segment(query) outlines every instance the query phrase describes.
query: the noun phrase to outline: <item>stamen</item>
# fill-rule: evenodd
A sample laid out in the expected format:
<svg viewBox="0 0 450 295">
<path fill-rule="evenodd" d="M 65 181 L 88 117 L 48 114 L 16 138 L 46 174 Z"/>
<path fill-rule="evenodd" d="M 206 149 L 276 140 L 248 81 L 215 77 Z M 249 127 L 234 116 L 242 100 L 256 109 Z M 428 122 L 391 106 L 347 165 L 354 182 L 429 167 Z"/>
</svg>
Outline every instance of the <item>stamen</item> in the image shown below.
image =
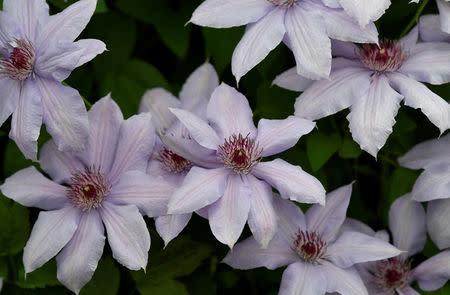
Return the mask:
<svg viewBox="0 0 450 295">
<path fill-rule="evenodd" d="M 71 179 L 72 183 L 67 190 L 67 196 L 72 202 L 75 207 L 79 208 L 83 211 L 88 211 L 100 207 L 105 198 L 110 191 L 110 187 L 106 178 L 101 172 L 99 168 L 91 167 L 93 168 L 87 168 L 83 171 L 80 171 L 74 174 Z"/>
<path fill-rule="evenodd" d="M 236 135 L 234 134 L 227 139 L 223 145 L 219 146 L 218 153 L 218 157 L 223 163 L 225 167 L 233 170 L 237 174 L 248 174 L 255 165 L 259 163 L 263 150 L 259 148 L 258 144 L 253 140 L 249 138 L 249 134 L 244 137 L 240 134 Z"/>
<path fill-rule="evenodd" d="M 167 171 L 168 172 L 175 173 L 179 173 L 187 171 L 192 167 L 192 162 L 167 149 L 163 148 L 159 153 L 159 160 L 163 165 L 162 164 L 163 169 Z"/>
<path fill-rule="evenodd" d="M 327 245 L 326 242 L 322 241 L 320 235 L 314 232 L 310 232 L 306 231 L 306 232 L 300 230 L 295 238 L 293 249 L 304 261 L 315 264 L 319 263 L 319 260 L 324 257 L 327 249 Z"/>
<path fill-rule="evenodd" d="M 386 292 L 394 292 L 396 289 L 405 287 L 409 285 L 412 279 L 411 265 L 411 261 L 406 261 L 398 257 L 388 259 L 377 262 L 375 269 L 374 278 L 375 276 L 374 283 Z"/>
<path fill-rule="evenodd" d="M 359 54 L 359 58 L 362 64 L 368 68 L 373 70 L 377 72 L 390 72 L 398 70 L 402 65 L 404 61 L 409 57 L 408 53 L 404 52 L 402 45 L 395 41 L 389 40 L 380 40 L 380 47 L 376 44 L 364 44 L 360 50 Z"/>
<path fill-rule="evenodd" d="M 34 50 L 33 44 L 29 40 L 25 40 L 21 39 L 10 43 L 13 48 L 12 52 L 10 53 L 9 57 L 0 58 L 0 75 L 5 75 L 12 79 L 21 81 L 26 79 L 32 74 L 35 55 Z"/>
</svg>

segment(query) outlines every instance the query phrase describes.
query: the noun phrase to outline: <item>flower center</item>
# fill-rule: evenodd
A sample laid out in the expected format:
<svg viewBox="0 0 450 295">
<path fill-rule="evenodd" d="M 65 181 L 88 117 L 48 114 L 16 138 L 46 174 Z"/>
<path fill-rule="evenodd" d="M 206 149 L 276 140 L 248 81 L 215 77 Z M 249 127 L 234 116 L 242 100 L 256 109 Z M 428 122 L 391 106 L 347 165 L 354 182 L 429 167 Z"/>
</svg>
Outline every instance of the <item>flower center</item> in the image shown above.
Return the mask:
<svg viewBox="0 0 450 295">
<path fill-rule="evenodd" d="M 289 8 L 290 7 L 300 0 L 267 0 L 271 3 L 278 6 L 284 6 Z"/>
<path fill-rule="evenodd" d="M 398 70 L 402 66 L 403 62 L 407 59 L 409 55 L 403 51 L 403 46 L 395 41 L 389 40 L 381 40 L 379 46 L 375 44 L 364 44 L 360 50 L 360 54 L 359 58 L 361 62 L 368 68 L 373 70 L 377 72 L 390 72 Z"/>
<path fill-rule="evenodd" d="M 321 240 L 321 236 L 314 232 L 303 231 L 299 231 L 294 241 L 293 249 L 304 261 L 315 264 L 318 263 L 319 259 L 323 258 L 326 252 L 327 248 L 327 244 Z"/>
<path fill-rule="evenodd" d="M 5 75 L 12 79 L 21 81 L 26 79 L 32 74 L 35 55 L 34 50 L 33 44 L 28 40 L 22 40 L 16 40 L 10 43 L 13 49 L 8 57 L 0 58 L 0 74 Z"/>
<path fill-rule="evenodd" d="M 411 268 L 411 264 L 409 261 L 405 261 L 397 257 L 389 259 L 380 261 L 376 264 L 376 270 L 374 282 L 382 289 L 387 292 L 392 291 L 398 288 L 402 288 L 410 284 L 412 274 L 410 270 Z"/>
<path fill-rule="evenodd" d="M 262 150 L 254 140 L 250 139 L 248 135 L 244 137 L 240 134 L 236 135 L 234 134 L 228 138 L 223 145 L 219 146 L 218 153 L 219 158 L 223 163 L 226 168 L 232 169 L 237 174 L 248 174 L 255 165 L 258 164 L 261 158 Z"/>
<path fill-rule="evenodd" d="M 167 171 L 168 172 L 175 173 L 179 173 L 187 171 L 192 167 L 192 162 L 165 148 L 159 152 L 159 160 L 163 165 L 163 169 Z"/>
<path fill-rule="evenodd" d="M 74 174 L 71 179 L 72 183 L 67 190 L 67 196 L 72 202 L 74 206 L 84 211 L 87 211 L 98 208 L 102 203 L 110 190 L 110 187 L 106 178 L 100 171 L 101 170 L 94 167 L 90 168 L 86 168 L 83 172 L 81 171 Z"/>
</svg>

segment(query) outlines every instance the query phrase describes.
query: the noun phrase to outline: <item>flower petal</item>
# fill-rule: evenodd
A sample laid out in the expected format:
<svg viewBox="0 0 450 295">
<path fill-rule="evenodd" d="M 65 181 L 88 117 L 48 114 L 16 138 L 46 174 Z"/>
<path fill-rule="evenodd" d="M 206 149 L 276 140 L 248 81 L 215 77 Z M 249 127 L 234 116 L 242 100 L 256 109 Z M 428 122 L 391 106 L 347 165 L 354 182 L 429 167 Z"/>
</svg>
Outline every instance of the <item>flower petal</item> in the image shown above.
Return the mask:
<svg viewBox="0 0 450 295">
<path fill-rule="evenodd" d="M 110 181 L 113 183 L 118 180 L 121 174 L 130 170 L 146 171 L 147 162 L 152 154 L 156 136 L 154 127 L 151 120 L 151 115 L 148 113 L 144 113 L 132 116 L 121 124 L 115 156 L 110 173 Z"/>
<path fill-rule="evenodd" d="M 412 200 L 410 195 L 408 194 L 397 199 L 391 206 L 389 212 L 389 226 L 393 239 L 393 244 L 401 250 L 406 251 L 408 256 L 411 256 L 423 250 L 426 242 L 426 217 L 424 208 L 421 204 Z"/>
<path fill-rule="evenodd" d="M 326 292 L 327 283 L 326 285 L 327 279 L 328 279 L 322 271 L 322 268 L 312 264 L 299 261 L 289 265 L 283 273 L 280 289 L 278 295 L 301 295 L 305 294 L 312 295 L 324 295 Z"/>
<path fill-rule="evenodd" d="M 255 142 L 257 142 L 263 150 L 262 156 L 264 157 L 280 153 L 296 145 L 300 137 L 312 131 L 316 124 L 314 122 L 294 116 L 290 116 L 283 120 L 273 120 L 261 119 L 258 124 L 258 133 Z"/>
<path fill-rule="evenodd" d="M 195 140 L 201 145 L 207 148 L 215 150 L 222 142 L 217 134 L 211 126 L 210 126 L 203 120 L 197 116 L 187 111 L 180 109 L 172 108 L 168 108 L 181 122 L 188 130 L 191 137 Z"/>
<path fill-rule="evenodd" d="M 206 62 L 195 70 L 188 78 L 184 84 L 179 94 L 180 99 L 183 104 L 183 108 L 189 110 L 193 110 L 193 107 L 197 105 L 202 102 L 207 103 L 213 92 L 219 85 L 219 79 L 217 73 L 214 68 L 210 63 Z"/>
<path fill-rule="evenodd" d="M 436 3 L 437 3 L 440 14 L 441 30 L 449 34 L 450 34 L 450 3 L 446 0 L 437 0 Z"/>
<path fill-rule="evenodd" d="M 0 80 L 0 94 L 2 98 L 0 101 L 0 127 L 17 108 L 21 89 L 20 82 L 6 77 Z M 1 28 L 1 23 L 0 26 Z"/>
<path fill-rule="evenodd" d="M 416 201 L 423 202 L 437 199 L 450 198 L 450 163 L 441 163 L 429 167 L 422 173 L 416 181 L 413 188 L 412 194 L 412 198 Z"/>
<path fill-rule="evenodd" d="M 7 178 L 0 188 L 2 192 L 6 197 L 10 198 L 24 206 L 31 207 L 37 207 L 46 210 L 53 210 L 62 208 L 66 204 L 68 200 L 66 196 L 66 187 L 65 187 L 54 182 L 43 176 L 33 165 L 17 172 L 11 176 Z"/>
<path fill-rule="evenodd" d="M 352 60 L 358 59 L 360 48 L 355 44 L 348 42 L 341 41 L 333 39 L 331 41 L 332 51 L 332 55 L 338 57 L 343 57 L 347 59 Z M 332 68 L 335 69 L 335 65 L 333 63 Z M 358 60 L 358 62 L 362 67 L 362 65 Z"/>
<path fill-rule="evenodd" d="M 355 264 L 365 262 L 385 259 L 396 256 L 403 252 L 383 240 L 360 233 L 347 231 L 343 233 L 334 243 L 328 245 L 327 254 L 329 256 L 329 260 L 339 267 L 343 268 L 347 268 Z"/>
<path fill-rule="evenodd" d="M 429 83 L 437 85 L 444 84 L 450 82 L 450 43 L 430 43 L 423 43 L 417 44 L 415 48 L 410 52 L 410 56 L 403 64 L 399 70 L 402 73 L 415 80 Z M 426 69 L 424 69 L 423 64 L 427 65 Z"/>
<path fill-rule="evenodd" d="M 190 21 L 191 22 L 198 25 L 217 28 L 223 28 L 243 25 L 254 22 L 258 20 L 269 12 L 275 6 L 268 1 L 252 0 L 209 0 L 203 2 L 194 12 Z"/>
<path fill-rule="evenodd" d="M 426 168 L 434 165 L 439 164 L 448 160 L 450 156 L 450 134 L 442 137 L 434 139 L 429 140 L 416 145 L 409 151 L 403 156 L 398 159 L 399 163 L 403 166 L 412 169 L 417 169 Z"/>
<path fill-rule="evenodd" d="M 353 102 L 360 98 L 369 88 L 370 82 L 370 72 L 365 69 L 357 67 L 345 67 L 332 72 L 330 76 L 330 80 L 323 79 L 315 82 L 298 97 L 295 103 L 295 115 L 304 118 L 314 120 L 333 114 L 351 106 Z"/>
<path fill-rule="evenodd" d="M 450 42 L 450 34 L 441 31 L 441 25 L 439 15 L 424 15 L 420 17 L 419 23 L 419 27 L 420 35 L 421 39 L 427 42 Z"/>
<path fill-rule="evenodd" d="M 348 15 L 357 20 L 361 27 L 365 27 L 369 22 L 374 21 L 380 18 L 388 8 L 392 2 L 389 0 L 380 0 L 376 1 L 366 0 L 339 0 L 339 2 L 344 9 Z"/>
<path fill-rule="evenodd" d="M 225 190 L 228 177 L 230 173 L 227 169 L 223 168 L 211 169 L 205 169 L 194 166 L 186 176 L 181 187 L 175 190 L 168 204 L 168 214 L 178 214 L 189 213 L 202 208 L 213 203 L 223 196 Z"/>
<path fill-rule="evenodd" d="M 180 214 L 168 215 L 160 216 L 155 218 L 155 223 L 156 229 L 158 233 L 164 241 L 166 247 L 169 242 L 180 234 L 182 230 L 186 227 L 190 219 L 191 219 L 192 213 L 188 213 L 186 214 Z"/>
<path fill-rule="evenodd" d="M 414 270 L 414 278 L 418 281 L 419 285 L 422 290 L 429 291 L 436 290 L 444 286 L 450 277 L 450 250 L 447 250 L 436 255 L 426 260 L 417 266 Z"/>
<path fill-rule="evenodd" d="M 287 11 L 285 20 L 286 26 L 286 31 L 290 41 L 291 49 L 294 54 L 297 66 L 297 73 L 309 79 L 317 79 L 328 78 L 331 70 L 331 42 L 327 34 L 325 22 L 322 17 L 310 11 L 307 11 L 300 6 L 293 6 Z"/>
<path fill-rule="evenodd" d="M 227 139 L 231 136 L 240 134 L 246 136 L 248 133 L 251 139 L 256 136 L 256 128 L 253 122 L 253 113 L 245 96 L 243 95 L 234 88 L 223 83 L 215 89 L 211 97 L 211 99 L 207 107 L 207 117 L 209 121 L 218 133 L 220 138 Z"/>
<path fill-rule="evenodd" d="M 320 5 L 316 5 L 322 15 L 326 28 L 327 33 L 329 37 L 337 40 L 354 42 L 361 43 L 378 43 L 378 32 L 374 22 L 368 22 L 365 27 L 361 27 L 354 18 L 350 17 L 343 9 L 331 9 Z M 386 2 L 391 0 L 382 0 Z"/>
<path fill-rule="evenodd" d="M 235 245 L 235 246 L 227 255 L 222 262 L 227 264 L 236 269 L 242 269 L 242 270 L 260 267 L 265 267 L 272 270 L 295 262 L 299 260 L 297 254 L 291 249 L 291 245 L 287 243 L 285 239 L 276 234 L 271 240 L 266 248 L 262 250 L 260 243 L 255 240 L 253 236 Z"/>
<path fill-rule="evenodd" d="M 248 223 L 255 239 L 260 243 L 262 248 L 266 248 L 268 244 L 277 231 L 277 220 L 278 218 L 273 205 L 273 193 L 271 187 L 266 183 L 257 179 L 250 174 L 247 179 L 251 190 L 250 203 L 250 209 L 248 217 Z"/>
<path fill-rule="evenodd" d="M 162 88 L 153 88 L 145 92 L 140 103 L 139 109 L 139 113 L 146 112 L 150 112 L 152 116 L 152 121 L 157 131 L 164 131 L 168 129 L 173 123 L 175 119 L 174 115 L 170 112 L 169 108 L 179 108 L 181 104 L 179 100 L 168 91 Z"/>
<path fill-rule="evenodd" d="M 146 224 L 137 207 L 133 205 L 121 206 L 114 205 L 108 202 L 104 202 L 100 212 L 102 219 L 107 231 L 108 241 L 115 259 L 124 266 L 132 270 L 146 269 L 148 258 L 148 252 L 150 248 L 150 236 Z"/>
<path fill-rule="evenodd" d="M 450 220 L 450 199 L 442 199 L 438 200 L 434 200 L 429 202 L 427 208 L 427 226 L 428 232 L 432 240 L 437 246 L 440 250 L 450 247 L 450 226 L 449 228 Z"/>
<path fill-rule="evenodd" d="M 306 213 L 306 220 L 308 231 L 317 232 L 324 241 L 332 241 L 335 237 L 345 220 L 347 210 L 352 192 L 352 184 L 343 186 L 331 192 L 327 196 L 325 206 L 313 205 Z"/>
<path fill-rule="evenodd" d="M 392 89 L 389 84 L 387 77 L 382 75 L 372 78 L 371 84 L 366 93 L 352 104 L 351 111 L 347 118 L 350 123 L 349 126 L 354 140 L 359 144 L 361 148 L 375 157 L 380 149 L 383 147 L 392 131 L 392 127 L 395 123 L 395 117 L 400 106 L 400 102 L 404 97 Z"/>
<path fill-rule="evenodd" d="M 342 269 L 326 261 L 323 262 L 322 270 L 327 279 L 327 292 L 338 292 L 339 294 L 354 295 L 363 295 L 368 293 L 364 284 L 361 278 L 356 269 L 352 268 Z"/>
<path fill-rule="evenodd" d="M 407 286 L 401 289 L 396 289 L 397 293 L 400 295 L 422 295 L 416 291 L 411 287 L 409 286 Z"/>
<path fill-rule="evenodd" d="M 302 170 L 300 166 L 295 166 L 281 159 L 277 159 L 267 162 L 261 162 L 253 168 L 253 174 L 259 178 L 263 179 L 279 191 L 282 197 L 304 203 L 317 203 L 324 204 L 325 200 L 325 190 L 320 182 L 316 178 Z"/>
<path fill-rule="evenodd" d="M 74 151 L 79 152 L 83 150 L 89 134 L 89 123 L 85 105 L 78 91 L 73 88 L 62 85 L 54 80 L 43 78 L 38 76 L 35 81 L 42 95 L 43 121 L 46 125 L 46 129 L 52 136 L 59 150 L 66 151 Z"/>
<path fill-rule="evenodd" d="M 405 52 L 407 52 L 414 51 L 417 44 L 419 35 L 419 31 L 418 26 L 416 26 L 412 28 L 410 32 L 398 41 L 399 44 Z"/>
<path fill-rule="evenodd" d="M 3 0 L 3 11 L 7 14 L 14 18 L 21 28 L 23 32 L 28 39 L 32 41 L 34 40 L 36 35 L 36 31 L 39 26 L 39 23 L 45 22 L 49 17 L 49 7 L 45 0 L 37 0 L 33 1 L 25 0 Z"/>
<path fill-rule="evenodd" d="M 276 77 L 272 84 L 286 89 L 299 92 L 304 91 L 311 85 L 316 81 L 309 79 L 305 78 L 302 76 L 297 74 L 297 70 L 295 66 L 277 76 Z"/>
<path fill-rule="evenodd" d="M 15 18 L 4 11 L 0 11 L 0 54 L 4 55 L 8 53 L 4 50 L 10 47 L 10 42 L 17 38 L 21 36 L 21 31 Z M 8 1 L 10 6 L 12 1 L 13 2 L 17 3 L 22 1 L 7 0 L 4 2 Z M 5 4 L 2 5 L 5 6 Z"/>
<path fill-rule="evenodd" d="M 306 220 L 305 216 L 299 207 L 295 203 L 288 200 L 284 200 L 277 195 L 273 199 L 273 205 L 275 210 L 278 217 L 277 224 L 278 224 L 279 232 L 289 245 L 293 243 L 293 237 L 296 237 L 300 229 L 304 231 L 307 229 L 306 224 Z"/>
<path fill-rule="evenodd" d="M 85 166 L 74 154 L 67 152 L 63 152 L 59 151 L 53 140 L 48 140 L 42 147 L 40 151 L 40 159 L 39 157 L 40 168 L 51 177 L 54 182 L 59 183 L 71 183 L 71 177 L 76 173 L 80 171 L 84 171 Z"/>
<path fill-rule="evenodd" d="M 247 26 L 247 30 L 235 49 L 232 58 L 232 72 L 238 83 L 241 77 L 243 76 L 259 63 L 282 41 L 286 31 L 284 21 L 286 10 L 282 8 L 275 8 L 257 22 Z M 261 3 L 270 1 L 258 1 Z M 242 12 L 238 12 L 239 16 Z"/>
<path fill-rule="evenodd" d="M 439 128 L 442 133 L 450 127 L 450 107 L 449 103 L 431 91 L 424 85 L 410 78 L 398 73 L 389 75 L 389 79 L 390 83 L 394 89 L 404 95 L 405 99 L 405 105 L 415 108 L 420 108 L 430 121 Z"/>
<path fill-rule="evenodd" d="M 20 95 L 17 107 L 13 113 L 11 124 L 11 130 L 8 136 L 15 141 L 18 147 L 27 159 L 35 161 L 37 160 L 37 141 L 42 123 L 43 113 L 41 98 L 41 94 L 38 88 L 33 81 L 27 81 L 21 85 Z"/>
<path fill-rule="evenodd" d="M 57 263 L 57 278 L 61 283 L 75 293 L 78 294 L 83 286 L 90 281 L 97 267 L 99 261 L 102 255 L 105 243 L 104 228 L 99 214 L 97 210 L 93 210 L 83 214 L 80 220 L 77 230 L 70 241 L 59 254 L 56 259 Z"/>
<path fill-rule="evenodd" d="M 119 107 L 112 99 L 110 95 L 108 95 L 96 102 L 91 108 L 88 113 L 90 128 L 89 139 L 87 143 L 87 147 L 81 155 L 81 158 L 87 166 L 94 166 L 101 169 L 104 173 L 110 172 L 113 163 L 116 150 L 118 143 L 121 124 L 124 121 L 123 116 Z"/>
<path fill-rule="evenodd" d="M 116 184 L 112 187 L 108 199 L 115 204 L 124 205 L 135 205 L 143 212 L 150 217 L 165 215 L 167 211 L 167 206 L 169 199 L 173 193 L 174 187 L 161 176 L 154 176 L 148 175 L 143 172 L 134 170 L 123 173 Z"/>
<path fill-rule="evenodd" d="M 351 218 L 346 218 L 344 222 L 341 227 L 341 232 L 348 231 L 355 231 L 371 236 L 375 236 L 375 234 L 376 234 L 374 230 L 364 223 L 355 219 Z"/>
<path fill-rule="evenodd" d="M 247 221 L 250 208 L 250 197 L 251 191 L 249 187 L 244 183 L 239 175 L 231 174 L 228 178 L 226 187 L 223 196 L 208 208 L 208 216 L 210 227 L 216 239 L 222 243 L 228 245 L 232 249 L 239 237 Z"/>
<path fill-rule="evenodd" d="M 78 226 L 81 211 L 71 206 L 57 210 L 45 212 L 40 212 L 37 220 L 35 223 L 29 239 L 24 249 L 23 260 L 25 271 L 25 273 L 29 273 L 40 267 L 57 254 L 72 238 Z"/>
<path fill-rule="evenodd" d="M 72 42 L 77 38 L 87 25 L 95 10 L 97 4 L 97 0 L 80 0 L 66 8 L 61 12 L 49 17 L 48 20 L 42 28 L 37 37 L 36 44 L 37 48 L 47 48 L 52 42 L 52 40 L 57 40 L 61 43 Z"/>
</svg>

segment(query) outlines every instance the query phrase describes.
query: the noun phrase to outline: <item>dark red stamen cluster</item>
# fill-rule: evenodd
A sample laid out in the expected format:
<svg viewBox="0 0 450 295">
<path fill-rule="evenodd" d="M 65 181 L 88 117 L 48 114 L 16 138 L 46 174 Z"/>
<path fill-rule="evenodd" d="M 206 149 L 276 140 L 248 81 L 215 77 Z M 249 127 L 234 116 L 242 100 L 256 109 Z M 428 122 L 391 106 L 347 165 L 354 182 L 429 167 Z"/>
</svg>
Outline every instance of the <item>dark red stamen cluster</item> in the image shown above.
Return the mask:
<svg viewBox="0 0 450 295">
<path fill-rule="evenodd" d="M 75 207 L 79 208 L 84 211 L 87 211 L 98 208 L 102 203 L 109 192 L 110 187 L 106 178 L 100 171 L 101 170 L 94 167 L 90 168 L 86 168 L 84 171 L 80 171 L 74 174 L 71 179 L 72 183 L 67 190 L 67 197 L 71 200 Z"/>
<path fill-rule="evenodd" d="M 165 148 L 163 148 L 159 153 L 159 159 L 162 164 L 163 164 L 163 169 L 169 172 L 174 173 L 179 173 L 187 171 L 192 167 L 192 162 Z"/>
<path fill-rule="evenodd" d="M 248 174 L 255 165 L 259 163 L 262 153 L 262 149 L 259 148 L 258 144 L 247 135 L 245 137 L 240 134 L 238 135 L 233 135 L 228 139 L 227 139 L 223 145 L 219 146 L 218 153 L 220 159 L 224 164 L 225 167 L 232 169 L 235 173 L 240 174 Z"/>
<path fill-rule="evenodd" d="M 410 261 L 405 261 L 399 257 L 395 257 L 390 259 L 380 261 L 376 264 L 374 276 L 375 276 L 374 283 L 386 292 L 391 292 L 394 294 L 396 288 L 402 288 L 410 284 L 412 275 L 411 270 L 411 265 Z"/>
<path fill-rule="evenodd" d="M 300 230 L 297 235 L 294 241 L 294 245 L 293 250 L 305 261 L 311 263 L 318 263 L 319 259 L 323 258 L 326 252 L 327 246 L 326 242 L 322 241 L 320 235 L 314 232 L 310 232 L 306 231 L 306 232 Z"/>
<path fill-rule="evenodd" d="M 267 0 L 271 3 L 278 6 L 283 6 L 290 7 L 300 0 Z"/>
<path fill-rule="evenodd" d="M 26 79 L 32 74 L 35 55 L 33 46 L 31 42 L 27 40 L 16 40 L 10 44 L 14 48 L 8 57 L 0 58 L 0 74 L 5 75 L 12 79 L 21 81 Z"/>
<path fill-rule="evenodd" d="M 389 40 L 381 40 L 379 46 L 376 44 L 364 44 L 360 50 L 360 54 L 359 58 L 361 62 L 368 68 L 373 70 L 377 72 L 390 72 L 398 70 L 406 59 L 408 58 L 408 54 L 404 52 L 402 45 L 395 41 Z"/>
</svg>

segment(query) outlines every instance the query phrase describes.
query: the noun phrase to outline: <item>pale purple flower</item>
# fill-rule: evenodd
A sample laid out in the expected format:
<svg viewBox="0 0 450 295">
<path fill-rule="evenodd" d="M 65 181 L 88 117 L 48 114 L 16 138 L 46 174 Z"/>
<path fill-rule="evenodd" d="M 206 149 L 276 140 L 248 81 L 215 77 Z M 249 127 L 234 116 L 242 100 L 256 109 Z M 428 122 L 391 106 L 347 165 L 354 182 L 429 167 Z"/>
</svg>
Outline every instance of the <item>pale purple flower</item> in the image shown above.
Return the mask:
<svg viewBox="0 0 450 295">
<path fill-rule="evenodd" d="M 441 28 L 439 15 L 425 15 L 420 17 L 419 24 L 419 31 L 421 39 L 428 42 L 450 42 L 450 32 L 448 33 L 441 31 Z M 449 17 L 450 19 L 450 14 Z"/>
<path fill-rule="evenodd" d="M 59 151 L 53 141 L 46 142 L 41 151 L 40 160 L 41 167 L 53 180 L 48 179 L 39 172 L 33 166 L 22 170 L 7 178 L 0 188 L 3 194 L 25 206 L 37 207 L 48 211 L 40 213 L 24 250 L 23 261 L 26 274 L 38 268 L 56 255 L 58 279 L 67 287 L 76 293 L 90 280 L 102 255 L 105 242 L 104 229 L 105 225 L 113 256 L 118 262 L 132 270 L 145 269 L 147 262 L 150 245 L 150 237 L 142 213 L 152 217 L 166 214 L 168 200 L 173 191 L 173 187 L 161 177 L 151 176 L 145 173 L 148 159 L 151 155 L 155 140 L 155 134 L 150 114 L 144 113 L 124 120 L 119 107 L 108 95 L 94 104 L 88 113 L 90 124 L 90 134 L 85 151 L 79 155 Z"/>
<path fill-rule="evenodd" d="M 347 117 L 353 138 L 359 144 L 361 148 L 375 157 L 386 141 L 392 131 L 392 127 L 395 123 L 395 117 L 402 101 L 408 106 L 421 109 L 431 122 L 439 128 L 442 133 L 450 127 L 450 105 L 443 99 L 431 91 L 421 82 L 425 82 L 436 85 L 443 84 L 450 81 L 450 44 L 437 42 L 417 43 L 418 35 L 418 30 L 416 26 L 409 34 L 399 41 L 382 40 L 379 48 L 376 44 L 364 45 L 359 48 L 353 44 L 335 41 L 334 52 L 338 57 L 333 60 L 333 69 L 329 80 L 316 81 L 312 84 L 304 78 L 294 74 L 292 69 L 282 74 L 275 79 L 274 83 L 282 87 L 294 90 L 304 91 L 297 99 L 295 106 L 295 115 L 303 118 L 315 120 L 331 115 L 346 108 L 350 107 L 350 113 Z"/>
<path fill-rule="evenodd" d="M 1 292 L 3 285 L 3 280 L 0 276 L 0 292 Z"/>
<path fill-rule="evenodd" d="M 262 267 L 273 269 L 288 265 L 283 274 L 279 295 L 322 295 L 328 292 L 336 292 L 343 295 L 365 295 L 367 291 L 353 264 L 384 259 L 398 255 L 401 251 L 386 242 L 362 233 L 349 231 L 339 232 L 345 218 L 350 199 L 352 188 L 350 184 L 337 189 L 327 195 L 326 206 L 314 205 L 304 215 L 298 206 L 288 200 L 274 199 L 274 204 L 278 218 L 278 231 L 265 250 L 261 249 L 253 237 L 237 244 L 222 261 L 236 269 L 248 269 Z"/>
<path fill-rule="evenodd" d="M 413 269 L 412 266 L 412 256 L 422 251 L 426 242 L 426 222 L 425 211 L 421 204 L 412 200 L 410 195 L 406 195 L 397 199 L 392 205 L 389 212 L 389 227 L 392 234 L 393 244 L 398 248 L 407 252 L 398 256 L 381 261 L 359 264 L 357 268 L 367 287 L 370 295 L 418 295 L 419 293 L 412 288 L 411 284 L 416 281 L 421 289 L 425 291 L 430 291 L 439 289 L 445 284 L 450 277 L 450 251 L 444 251 L 426 260 Z M 370 227 L 358 221 L 349 219 L 344 226 L 347 230 L 355 230 L 376 237 L 389 243 L 389 234 L 385 231 L 374 232 Z"/>
<path fill-rule="evenodd" d="M 205 149 L 193 140 L 186 129 L 176 118 L 170 111 L 168 107 L 175 107 L 193 112 L 200 117 L 206 119 L 206 108 L 211 95 L 214 90 L 219 84 L 218 76 L 212 65 L 208 63 L 204 63 L 191 74 L 185 82 L 179 95 L 180 99 L 174 97 L 171 93 L 164 89 L 160 88 L 154 88 L 147 91 L 142 98 L 140 105 L 139 112 L 150 112 L 152 116 L 152 121 L 165 141 L 177 142 L 178 152 L 183 155 L 180 155 L 170 149 L 157 137 L 154 151 L 148 162 L 147 173 L 156 176 L 160 175 L 175 187 L 179 187 L 192 166 L 207 166 L 207 159 L 195 156 L 198 152 Z M 188 223 L 191 217 L 191 213 L 160 216 L 155 218 L 156 229 L 164 241 L 166 245 L 181 232 Z M 190 161 L 183 157 L 187 153 L 189 156 Z"/>
<path fill-rule="evenodd" d="M 427 209 L 427 224 L 429 233 L 431 238 L 440 249 L 449 248 L 450 246 L 450 182 L 450 134 L 437 139 L 431 140 L 418 144 L 398 160 L 402 166 L 412 169 L 425 169 L 415 183 L 411 195 L 414 200 L 422 202 L 429 201 Z"/>
<path fill-rule="evenodd" d="M 247 99 L 235 89 L 222 83 L 213 93 L 207 107 L 207 121 L 183 109 L 170 108 L 172 112 L 189 131 L 189 136 L 203 146 L 203 150 L 198 150 L 196 156 L 208 158 L 213 153 L 213 165 L 208 167 L 199 165 L 191 168 L 180 188 L 176 189 L 168 204 L 168 214 L 181 214 L 196 211 L 203 208 L 208 218 L 212 232 L 219 241 L 232 247 L 239 237 L 247 221 L 255 237 L 264 248 L 276 232 L 276 217 L 273 207 L 272 186 L 280 192 L 282 197 L 308 203 L 324 203 L 325 191 L 320 182 L 297 166 L 292 165 L 280 159 L 261 163 L 261 158 L 277 154 L 295 145 L 301 136 L 311 131 L 315 125 L 313 122 L 292 116 L 282 120 L 260 120 L 257 129 L 252 120 L 253 115 Z"/>
<path fill-rule="evenodd" d="M 65 151 L 71 150 L 80 152 L 84 148 L 89 132 L 86 108 L 78 91 L 74 89 L 61 84 L 70 74 L 72 70 L 86 63 L 105 50 L 105 44 L 98 40 L 89 39 L 73 42 L 86 26 L 94 12 L 97 0 L 82 0 L 75 3 L 56 15 L 49 16 L 49 8 L 45 0 L 3 0 L 3 9 L 0 13 L 0 53 L 3 57 L 0 60 L 0 126 L 12 114 L 11 130 L 9 135 L 26 157 L 36 161 L 37 154 L 37 141 L 42 123 L 46 124 L 46 129 L 52 136 L 59 149 Z"/>
<path fill-rule="evenodd" d="M 439 15 L 439 19 L 440 27 L 442 31 L 448 34 L 450 34 L 450 0 L 436 0 L 437 5 L 440 13 Z M 419 3 L 419 0 L 411 0 L 410 3 Z"/>
<path fill-rule="evenodd" d="M 234 51 L 232 58 L 232 71 L 237 81 L 261 61 L 282 41 L 293 51 L 297 66 L 297 73 L 312 79 L 328 78 L 331 67 L 331 47 L 330 38 L 361 43 L 376 43 L 378 39 L 378 33 L 373 21 L 379 18 L 390 5 L 390 0 L 379 0 L 375 1 L 367 0 L 236 0 L 206 0 L 195 10 L 190 21 L 198 25 L 217 28 L 226 28 L 235 26 L 248 25 L 246 32 Z"/>
</svg>

